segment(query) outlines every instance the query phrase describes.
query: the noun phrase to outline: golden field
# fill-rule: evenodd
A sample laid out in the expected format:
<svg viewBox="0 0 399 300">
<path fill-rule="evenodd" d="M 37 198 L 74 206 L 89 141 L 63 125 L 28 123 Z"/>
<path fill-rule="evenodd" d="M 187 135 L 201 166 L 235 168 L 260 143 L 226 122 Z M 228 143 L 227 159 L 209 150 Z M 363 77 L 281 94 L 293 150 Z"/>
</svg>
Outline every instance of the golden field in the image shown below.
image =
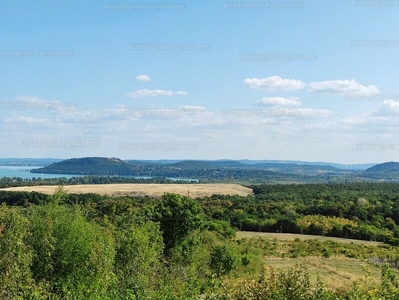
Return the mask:
<svg viewBox="0 0 399 300">
<path fill-rule="evenodd" d="M 165 193 L 175 193 L 192 197 L 192 198 L 210 196 L 214 194 L 233 195 L 246 196 L 252 193 L 252 189 L 236 184 L 95 184 L 91 184 L 89 185 L 68 185 L 64 186 L 64 190 L 68 193 L 94 193 L 102 195 L 115 196 L 161 196 Z M 26 186 L 22 187 L 16 187 L 0 189 L 0 190 L 11 191 L 25 191 L 29 192 L 34 191 L 47 194 L 53 194 L 57 187 L 58 186 Z"/>
</svg>

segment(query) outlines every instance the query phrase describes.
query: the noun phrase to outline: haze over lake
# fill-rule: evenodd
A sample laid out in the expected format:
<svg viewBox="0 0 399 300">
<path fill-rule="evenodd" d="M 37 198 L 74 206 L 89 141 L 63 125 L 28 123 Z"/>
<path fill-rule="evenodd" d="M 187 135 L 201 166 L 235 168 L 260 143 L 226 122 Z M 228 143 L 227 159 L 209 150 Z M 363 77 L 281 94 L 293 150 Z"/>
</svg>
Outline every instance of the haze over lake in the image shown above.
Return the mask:
<svg viewBox="0 0 399 300">
<path fill-rule="evenodd" d="M 0 178 L 7 177 L 19 177 L 25 179 L 34 178 L 32 177 L 39 178 L 37 177 L 46 178 L 58 178 L 63 177 L 67 178 L 78 177 L 79 175 L 54 174 L 46 174 L 30 173 L 30 169 L 40 168 L 39 167 L 23 166 L 25 167 L 5 166 L 0 166 Z"/>
</svg>

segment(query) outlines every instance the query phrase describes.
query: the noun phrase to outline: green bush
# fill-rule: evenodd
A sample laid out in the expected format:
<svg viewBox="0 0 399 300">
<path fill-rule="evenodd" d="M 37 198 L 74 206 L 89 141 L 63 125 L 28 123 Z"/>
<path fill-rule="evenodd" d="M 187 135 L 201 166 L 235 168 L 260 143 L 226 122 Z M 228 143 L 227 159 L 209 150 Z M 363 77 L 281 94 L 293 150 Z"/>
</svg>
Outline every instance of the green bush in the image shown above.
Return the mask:
<svg viewBox="0 0 399 300">
<path fill-rule="evenodd" d="M 209 266 L 213 272 L 214 272 L 219 276 L 229 273 L 237 267 L 239 263 L 239 259 L 237 254 L 230 248 L 225 245 L 218 245 L 213 247 L 211 251 L 210 258 Z"/>
<path fill-rule="evenodd" d="M 223 237 L 227 239 L 230 239 L 235 238 L 236 234 L 236 232 L 227 221 L 215 220 L 211 220 L 213 221 L 208 222 L 208 230 L 213 231 L 218 233 Z"/>
</svg>

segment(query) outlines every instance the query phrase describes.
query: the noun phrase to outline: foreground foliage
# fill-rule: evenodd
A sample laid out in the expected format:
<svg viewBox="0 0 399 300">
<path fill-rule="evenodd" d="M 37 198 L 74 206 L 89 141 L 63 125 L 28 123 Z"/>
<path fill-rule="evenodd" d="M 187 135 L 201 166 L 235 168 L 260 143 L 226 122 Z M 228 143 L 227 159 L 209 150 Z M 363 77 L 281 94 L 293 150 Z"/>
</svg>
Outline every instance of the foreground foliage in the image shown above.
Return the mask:
<svg viewBox="0 0 399 300">
<path fill-rule="evenodd" d="M 265 299 L 280 300 L 300 300 L 304 299 L 311 300 L 380 300 L 393 300 L 399 298 L 399 284 L 395 281 L 395 277 L 392 270 L 387 266 L 382 267 L 382 279 L 380 284 L 377 284 L 367 276 L 363 281 L 354 283 L 353 287 L 349 290 L 342 293 L 336 293 L 326 288 L 319 279 L 316 284 L 311 284 L 309 278 L 309 274 L 304 266 L 297 266 L 287 271 L 276 270 L 264 268 L 257 279 L 249 280 L 245 280 L 238 285 L 234 284 L 227 285 L 222 284 L 210 295 L 205 296 L 204 299 L 211 300 L 261 300 Z"/>
<path fill-rule="evenodd" d="M 396 232 L 396 186 L 387 191 L 384 199 L 377 193 L 367 195 L 367 202 L 354 203 L 353 214 L 366 212 L 363 223 L 349 215 L 334 215 L 330 217 L 310 214 L 302 215 L 297 212 L 314 209 L 317 214 L 324 208 L 318 204 L 322 193 L 316 185 L 312 200 L 304 200 L 311 189 L 290 187 L 284 197 L 285 205 L 278 198 L 284 195 L 279 186 L 251 197 L 218 196 L 202 199 L 193 199 L 174 194 L 165 194 L 162 199 L 140 198 L 110 198 L 92 194 L 82 195 L 67 195 L 60 186 L 54 195 L 48 196 L 37 193 L 4 193 L 0 196 L 8 201 L 0 206 L 0 299 L 194 299 L 224 299 L 228 300 L 261 299 L 399 299 L 399 286 L 395 277 L 396 273 L 389 265 L 381 265 L 381 278 L 376 279 L 371 276 L 366 264 L 370 258 L 377 258 L 395 265 L 399 260 L 399 248 L 388 244 L 371 246 L 312 240 L 285 241 L 257 238 L 235 240 L 235 231 L 230 224 L 245 224 L 249 218 L 261 221 L 261 214 L 266 213 L 263 226 L 271 226 L 270 217 L 288 221 L 290 216 L 305 229 L 312 222 L 323 228 L 325 234 L 339 225 L 356 228 L 355 224 L 380 223 L 379 227 Z M 264 267 L 267 259 L 271 257 L 279 258 L 316 257 L 327 259 L 338 257 L 362 260 L 365 264 L 364 279 L 358 280 L 343 290 L 332 290 L 321 279 L 315 282 L 303 265 L 283 270 Z M 357 192 L 353 191 L 339 200 L 323 201 L 326 206 L 332 204 L 343 211 L 349 209 L 335 204 L 353 198 L 358 199 L 366 189 L 362 186 Z M 378 218 L 378 214 L 385 209 L 392 219 Z M 296 199 L 288 200 L 293 190 L 302 191 Z M 333 186 L 330 191 L 331 196 L 338 191 Z M 369 210 L 377 214 L 369 216 Z M 292 224 L 288 222 L 279 226 Z"/>
</svg>

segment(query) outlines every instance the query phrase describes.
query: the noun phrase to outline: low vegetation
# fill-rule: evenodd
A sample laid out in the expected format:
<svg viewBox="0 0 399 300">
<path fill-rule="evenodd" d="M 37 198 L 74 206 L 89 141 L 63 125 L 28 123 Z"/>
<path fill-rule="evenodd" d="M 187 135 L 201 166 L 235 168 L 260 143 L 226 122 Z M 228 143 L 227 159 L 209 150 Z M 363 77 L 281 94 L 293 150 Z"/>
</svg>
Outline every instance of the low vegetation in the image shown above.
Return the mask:
<svg viewBox="0 0 399 300">
<path fill-rule="evenodd" d="M 52 195 L 35 192 L 0 192 L 0 299 L 238 299 L 399 299 L 399 285 L 396 279 L 399 262 L 399 249 L 395 244 L 397 237 L 396 209 L 398 185 L 357 184 L 353 185 L 322 185 L 254 186 L 255 195 L 241 196 L 216 195 L 194 198 L 172 193 L 164 194 L 161 198 L 134 196 L 112 197 L 96 194 L 69 194 L 60 186 Z M 382 238 L 380 242 L 354 242 L 344 238 L 325 238 L 339 225 L 353 238 L 360 239 L 364 237 L 363 227 L 369 226 L 375 240 Z M 293 235 L 301 229 L 315 231 L 316 235 Z M 250 223 L 254 232 L 240 232 Z M 270 229 L 268 234 L 261 232 Z M 286 234 L 291 229 L 294 233 Z"/>
</svg>

